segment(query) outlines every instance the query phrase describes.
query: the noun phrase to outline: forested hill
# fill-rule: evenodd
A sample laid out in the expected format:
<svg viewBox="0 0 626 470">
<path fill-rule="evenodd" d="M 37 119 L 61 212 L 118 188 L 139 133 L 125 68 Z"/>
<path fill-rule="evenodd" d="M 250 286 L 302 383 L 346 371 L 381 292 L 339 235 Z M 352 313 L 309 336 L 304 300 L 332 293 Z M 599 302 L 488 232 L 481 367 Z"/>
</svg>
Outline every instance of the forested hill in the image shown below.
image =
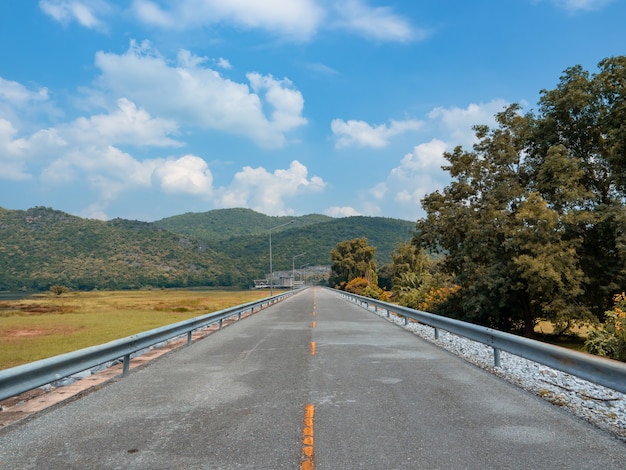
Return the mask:
<svg viewBox="0 0 626 470">
<path fill-rule="evenodd" d="M 294 223 L 281 227 L 281 231 L 272 232 L 273 270 L 285 270 L 300 266 L 307 265 L 331 265 L 330 252 L 341 241 L 364 237 L 368 240 L 369 245 L 376 247 L 375 258 L 379 267 L 391 261 L 391 254 L 398 244 L 411 240 L 415 224 L 411 222 L 392 218 L 355 216 L 302 226 L 298 217 Z M 214 249 L 229 256 L 239 266 L 247 265 L 258 270 L 267 272 L 269 263 L 268 233 L 261 235 L 234 238 L 209 244 Z M 294 256 L 299 257 L 295 261 Z"/>
<path fill-rule="evenodd" d="M 187 213 L 167 218 L 154 222 L 156 226 L 172 232 L 191 235 L 213 242 L 241 236 L 258 235 L 268 234 L 270 229 L 297 219 L 299 227 L 335 220 L 328 216 L 316 214 L 297 217 L 274 217 L 259 213 L 250 209 L 240 208 L 232 209 L 221 209 L 200 213 Z M 281 227 L 275 230 L 283 229 Z"/>
<path fill-rule="evenodd" d="M 271 217 L 244 209 L 229 209 L 177 216 L 153 223 L 115 219 L 107 222 L 81 218 L 48 208 L 37 207 L 26 211 L 0 209 L 0 290 L 30 289 L 45 290 L 56 283 L 75 289 L 111 288 L 174 287 L 205 285 L 251 285 L 253 279 L 263 277 L 269 270 L 269 229 L 272 228 L 273 262 L 275 271 L 291 269 L 296 255 L 298 265 L 330 265 L 330 251 L 339 241 L 365 236 L 371 245 L 376 246 L 379 265 L 391 261 L 390 254 L 396 244 L 410 239 L 414 223 L 395 219 L 362 217 L 335 219 L 320 215 L 311 215 L 291 218 Z"/>
<path fill-rule="evenodd" d="M 218 284 L 239 274 L 226 257 L 212 250 L 204 243 L 194 238 L 171 233 L 148 223 L 118 219 L 106 222 L 76 217 L 48 208 L 38 207 L 24 211 L 14 211 L 0 208 L 0 290 L 12 290 L 23 288 L 36 290 L 47 289 L 50 285 L 58 284 L 77 289 L 110 288 L 138 288 L 143 286 L 210 285 Z"/>
</svg>

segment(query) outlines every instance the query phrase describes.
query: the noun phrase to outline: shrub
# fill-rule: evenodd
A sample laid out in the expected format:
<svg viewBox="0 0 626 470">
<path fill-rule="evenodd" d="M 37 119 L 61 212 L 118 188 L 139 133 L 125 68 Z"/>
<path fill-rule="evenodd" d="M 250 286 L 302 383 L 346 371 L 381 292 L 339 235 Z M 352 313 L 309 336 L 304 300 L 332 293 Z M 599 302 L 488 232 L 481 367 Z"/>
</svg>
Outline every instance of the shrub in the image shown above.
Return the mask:
<svg viewBox="0 0 626 470">
<path fill-rule="evenodd" d="M 50 290 L 50 292 L 56 295 L 61 295 L 61 294 L 69 292 L 69 288 L 65 287 L 67 286 L 57 285 L 52 285 L 49 290 Z"/>
<path fill-rule="evenodd" d="M 593 329 L 588 333 L 588 337 L 585 343 L 585 348 L 589 353 L 622 361 L 626 361 L 626 293 L 622 293 L 614 296 L 614 305 L 613 309 L 606 312 L 605 321 L 602 328 Z"/>
<path fill-rule="evenodd" d="M 344 291 L 383 301 L 388 301 L 390 297 L 390 293 L 385 291 L 379 287 L 370 283 L 365 277 L 357 277 L 346 283 Z"/>
</svg>

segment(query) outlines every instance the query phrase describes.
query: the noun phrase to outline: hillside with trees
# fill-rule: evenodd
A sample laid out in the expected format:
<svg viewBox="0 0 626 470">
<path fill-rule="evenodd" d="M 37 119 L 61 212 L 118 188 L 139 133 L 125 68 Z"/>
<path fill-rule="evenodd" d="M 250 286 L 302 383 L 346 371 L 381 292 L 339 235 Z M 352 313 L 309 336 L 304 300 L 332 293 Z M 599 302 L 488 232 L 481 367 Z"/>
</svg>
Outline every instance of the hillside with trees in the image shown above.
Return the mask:
<svg viewBox="0 0 626 470">
<path fill-rule="evenodd" d="M 268 234 L 270 229 L 294 219 L 293 217 L 274 217 L 259 213 L 250 209 L 239 208 L 221 209 L 200 213 L 187 213 L 166 218 L 154 222 L 155 226 L 171 232 L 189 235 L 208 241 L 213 242 L 239 237 Z M 316 214 L 297 217 L 299 227 L 325 222 L 332 221 L 332 217 Z"/>
<path fill-rule="evenodd" d="M 204 243 L 196 239 L 179 235 L 160 229 L 149 223 L 117 219 L 106 222 L 81 218 L 47 208 L 38 207 L 24 211 L 13 211 L 0 208 L 0 290 L 45 290 L 56 284 L 78 289 L 109 288 L 118 289 L 137 288 L 145 286 L 167 287 L 171 286 L 218 285 L 228 282 L 239 274 L 223 255 L 213 251 Z"/>
<path fill-rule="evenodd" d="M 291 270 L 295 256 L 305 253 L 297 258 L 298 268 L 304 265 L 330 265 L 330 251 L 342 237 L 365 236 L 380 243 L 382 256 L 389 256 L 396 244 L 410 239 L 414 223 L 393 219 L 360 217 L 337 219 L 316 215 L 289 218 L 266 216 L 247 209 L 229 209 L 180 216 L 184 226 L 178 233 L 163 228 L 166 224 L 115 219 L 107 222 L 77 217 L 48 208 L 38 207 L 24 211 L 0 209 L 0 290 L 48 290 L 51 285 L 62 285 L 74 289 L 118 289 L 152 287 L 219 286 L 251 286 L 254 279 L 264 278 L 269 269 L 269 229 L 293 220 L 293 222 L 272 231 L 274 271 Z M 210 220 L 214 221 L 209 235 L 203 236 L 202 227 Z M 175 218 L 164 219 L 171 223 Z"/>
</svg>

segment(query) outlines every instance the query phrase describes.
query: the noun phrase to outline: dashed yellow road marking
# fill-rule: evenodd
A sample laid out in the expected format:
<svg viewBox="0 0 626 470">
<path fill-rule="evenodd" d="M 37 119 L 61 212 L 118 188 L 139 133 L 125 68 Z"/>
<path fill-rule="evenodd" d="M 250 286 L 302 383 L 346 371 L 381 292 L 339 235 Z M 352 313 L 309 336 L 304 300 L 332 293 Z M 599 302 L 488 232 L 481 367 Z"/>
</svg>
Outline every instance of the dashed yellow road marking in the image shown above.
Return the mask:
<svg viewBox="0 0 626 470">
<path fill-rule="evenodd" d="M 315 342 L 311 342 L 311 355 L 314 356 L 316 351 L 316 344 Z"/>
<path fill-rule="evenodd" d="M 312 328 L 316 328 L 316 323 L 314 320 L 312 323 Z"/>
<path fill-rule="evenodd" d="M 303 445 L 302 449 L 303 455 L 303 459 L 301 465 L 301 470 L 312 470 L 315 468 L 314 461 L 314 422 L 315 406 L 312 404 L 305 405 L 302 438 Z"/>
</svg>

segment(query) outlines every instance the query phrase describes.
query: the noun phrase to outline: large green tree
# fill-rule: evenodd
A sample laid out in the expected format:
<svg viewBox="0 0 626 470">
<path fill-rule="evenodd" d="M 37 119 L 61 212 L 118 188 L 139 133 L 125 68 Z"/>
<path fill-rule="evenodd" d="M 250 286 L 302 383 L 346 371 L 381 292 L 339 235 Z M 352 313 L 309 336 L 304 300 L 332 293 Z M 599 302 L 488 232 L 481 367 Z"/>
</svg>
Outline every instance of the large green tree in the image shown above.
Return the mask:
<svg viewBox="0 0 626 470">
<path fill-rule="evenodd" d="M 626 262 L 624 191 L 626 187 L 626 57 L 602 60 L 597 74 L 590 74 L 578 66 L 566 70 L 555 90 L 542 90 L 538 113 L 521 114 L 519 106 L 513 105 L 497 115 L 497 127 L 476 126 L 478 142 L 470 152 L 459 147 L 445 156 L 452 183 L 442 191 L 430 194 L 422 202 L 428 216 L 417 224 L 416 245 L 445 254 L 444 268 L 461 288 L 447 305 L 449 314 L 499 328 L 519 330 L 530 336 L 538 319 L 549 319 L 563 330 L 573 323 L 589 320 L 591 312 L 599 316 L 609 304 L 614 294 L 623 290 L 626 279 Z"/>
<path fill-rule="evenodd" d="M 367 238 L 362 237 L 343 241 L 338 243 L 336 247 L 331 252 L 332 265 L 329 281 L 330 286 L 342 288 L 349 282 L 358 277 L 365 278 L 372 286 L 377 286 L 376 271 L 376 262 L 374 258 L 376 248 L 368 244 Z"/>
<path fill-rule="evenodd" d="M 436 192 L 424 198 L 423 205 L 428 215 L 426 219 L 418 222 L 416 244 L 446 253 L 444 268 L 461 288 L 449 303 L 449 314 L 501 329 L 523 331 L 525 335 L 532 336 L 536 322 L 544 317 L 558 324 L 566 324 L 572 319 L 585 319 L 588 310 L 574 300 L 582 294 L 583 274 L 579 266 L 574 245 L 566 236 L 566 214 L 553 209 L 533 186 L 533 174 L 523 161 L 528 149 L 527 140 L 533 128 L 533 117 L 518 115 L 519 108 L 514 105 L 497 115 L 498 128 L 477 127 L 478 142 L 471 153 L 458 148 L 444 156 L 451 163 L 446 167 L 454 181 L 441 192 Z M 574 166 L 564 166 L 559 174 L 565 188 L 577 187 L 580 175 Z M 558 151 L 553 154 L 558 159 Z"/>
<path fill-rule="evenodd" d="M 596 315 L 600 316 L 611 307 L 613 295 L 621 291 L 626 283 L 626 249 L 624 237 L 626 230 L 626 215 L 624 211 L 624 199 L 626 187 L 626 56 L 605 59 L 599 63 L 599 73 L 591 74 L 579 66 L 571 67 L 564 72 L 555 90 L 543 91 L 540 102 L 540 114 L 536 122 L 528 158 L 529 164 L 538 170 L 550 165 L 548 159 L 555 148 L 559 148 L 562 155 L 561 161 L 576 166 L 582 175 L 580 180 L 585 192 L 582 202 L 567 208 L 571 214 L 570 239 L 579 241 L 577 248 L 581 266 L 585 273 L 584 300 Z M 562 193 L 558 181 L 558 168 L 537 180 L 537 187 L 541 194 L 559 210 L 569 195 Z"/>
</svg>

